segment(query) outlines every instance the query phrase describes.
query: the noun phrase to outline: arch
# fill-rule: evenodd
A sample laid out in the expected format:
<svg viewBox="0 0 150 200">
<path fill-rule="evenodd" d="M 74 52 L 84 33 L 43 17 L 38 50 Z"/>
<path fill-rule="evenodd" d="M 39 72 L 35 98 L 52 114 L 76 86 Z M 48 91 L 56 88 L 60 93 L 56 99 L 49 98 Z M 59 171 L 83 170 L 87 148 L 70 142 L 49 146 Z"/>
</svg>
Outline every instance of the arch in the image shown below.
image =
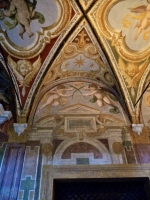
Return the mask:
<svg viewBox="0 0 150 200">
<path fill-rule="evenodd" d="M 70 140 L 66 140 L 61 143 L 56 150 L 56 151 L 53 158 L 53 164 L 55 165 L 60 164 L 64 165 L 71 164 L 75 164 L 76 160 L 77 157 L 82 158 L 87 158 L 88 156 L 90 164 L 110 164 L 112 163 L 110 154 L 107 148 L 101 142 L 97 140 L 92 138 L 93 139 L 84 138 L 82 141 L 78 139 Z M 93 159 L 91 153 L 89 154 L 81 154 L 83 153 L 76 155 L 78 154 L 74 154 L 72 157 L 72 159 L 62 159 L 62 156 L 64 152 L 67 148 L 73 144 L 77 143 L 80 142 L 87 143 L 93 146 L 97 149 L 98 149 L 101 154 L 102 154 L 103 158 L 99 159 Z"/>
<path fill-rule="evenodd" d="M 125 106 L 125 102 L 122 101 L 124 100 L 120 100 L 120 96 L 118 94 L 113 88 L 109 87 L 105 84 L 102 82 L 93 80 L 86 78 L 77 77 L 75 78 L 68 78 L 55 81 L 51 84 L 47 86 L 42 89 L 41 90 L 37 95 L 37 97 L 34 102 L 33 105 L 33 106 L 30 112 L 30 117 L 28 121 L 30 125 L 32 125 L 34 120 L 35 114 L 37 110 L 39 104 L 44 95 L 50 90 L 57 86 L 61 84 L 66 84 L 70 82 L 78 82 L 89 83 L 93 83 L 99 85 L 101 85 L 103 88 L 105 92 L 106 89 L 106 91 L 115 96 L 115 97 L 118 101 L 120 104 L 121 109 L 123 113 L 127 114 L 128 117 L 129 115 L 127 111 Z"/>
</svg>

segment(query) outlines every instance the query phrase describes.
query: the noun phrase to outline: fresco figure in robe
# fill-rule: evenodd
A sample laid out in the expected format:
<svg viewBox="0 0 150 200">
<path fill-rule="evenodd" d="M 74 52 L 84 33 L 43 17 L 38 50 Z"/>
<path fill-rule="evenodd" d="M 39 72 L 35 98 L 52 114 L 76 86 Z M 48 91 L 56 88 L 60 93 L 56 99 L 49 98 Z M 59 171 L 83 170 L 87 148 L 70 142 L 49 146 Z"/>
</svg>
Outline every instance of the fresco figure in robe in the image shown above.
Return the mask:
<svg viewBox="0 0 150 200">
<path fill-rule="evenodd" d="M 126 18 L 131 18 L 135 20 L 139 20 L 138 21 L 134 27 L 134 28 L 138 28 L 136 34 L 134 38 L 134 40 L 137 40 L 140 35 L 142 32 L 150 27 L 150 0 L 147 0 L 148 5 L 143 4 L 134 6 L 134 7 L 129 8 L 129 10 L 133 13 L 135 13 L 135 15 L 131 15 L 129 14 L 125 16 L 122 20 L 124 27 L 128 28 L 127 27 L 132 23 Z M 145 41 L 147 38 L 146 34 L 144 37 Z M 148 33 L 150 33 L 149 31 Z"/>
<path fill-rule="evenodd" d="M 73 89 L 73 87 L 67 88 L 63 85 L 59 85 L 55 88 L 57 89 L 51 90 L 50 91 L 46 96 L 47 97 L 50 93 L 50 95 L 46 100 L 46 102 L 39 108 L 38 112 L 42 109 L 49 105 L 53 106 L 64 105 L 67 103 L 67 99 L 62 97 L 69 97 L 73 95 L 72 93 L 70 94 L 64 94 L 68 91 L 72 91 Z"/>
<path fill-rule="evenodd" d="M 41 23 L 44 23 L 45 20 L 43 15 L 41 13 L 37 12 L 35 12 L 36 4 L 37 4 L 37 0 L 33 0 L 33 2 L 31 2 L 28 0 L 11 0 L 9 6 L 3 5 L 5 6 L 4 8 L 5 10 L 0 12 L 0 19 L 5 21 L 4 22 L 4 23 L 7 29 L 10 29 L 8 30 L 15 28 L 19 23 L 20 25 L 20 30 L 19 35 L 23 40 L 23 35 L 26 31 L 28 35 L 28 37 L 31 37 L 35 34 L 31 31 L 30 24 L 31 20 L 36 19 Z M 9 17 L 12 21 L 13 19 L 13 23 L 12 23 L 8 20 L 4 19 L 5 17 Z M 8 1 L 7 4 L 8 5 Z"/>
<path fill-rule="evenodd" d="M 111 99 L 110 101 L 110 96 L 106 93 L 108 92 L 103 91 L 99 88 L 98 87 L 96 84 L 92 83 L 91 85 L 90 83 L 88 88 L 84 88 L 85 90 L 89 90 L 91 92 L 87 93 L 84 93 L 81 95 L 86 96 L 93 96 L 93 98 L 89 100 L 92 103 L 97 103 L 99 107 L 101 107 L 105 105 L 108 105 L 114 108 L 110 109 L 110 112 L 115 113 L 115 114 L 120 113 L 120 112 L 117 106 L 113 105 Z"/>
</svg>

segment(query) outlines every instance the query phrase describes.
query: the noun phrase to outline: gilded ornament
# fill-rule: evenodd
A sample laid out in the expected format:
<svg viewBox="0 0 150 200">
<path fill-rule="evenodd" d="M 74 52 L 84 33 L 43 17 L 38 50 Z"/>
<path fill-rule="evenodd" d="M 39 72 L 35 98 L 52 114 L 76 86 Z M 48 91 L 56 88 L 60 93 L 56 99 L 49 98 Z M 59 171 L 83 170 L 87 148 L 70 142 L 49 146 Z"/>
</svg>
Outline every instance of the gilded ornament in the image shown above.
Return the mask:
<svg viewBox="0 0 150 200">
<path fill-rule="evenodd" d="M 42 154 L 43 154 L 48 157 L 52 157 L 52 153 L 53 149 L 51 144 L 47 143 L 43 144 L 42 145 Z"/>
<path fill-rule="evenodd" d="M 78 38 L 77 36 L 74 41 L 77 42 L 78 48 L 85 48 L 85 47 L 90 40 L 88 37 L 87 33 L 84 31 L 84 29 L 78 34 Z"/>
<path fill-rule="evenodd" d="M 41 60 L 40 55 L 38 58 L 32 65 L 31 62 L 27 60 L 20 60 L 17 62 L 14 61 L 11 57 L 12 56 L 8 56 L 8 63 L 16 77 L 19 83 L 19 87 L 22 87 L 22 96 L 25 96 L 26 92 L 26 87 L 29 87 L 29 84 L 31 81 L 35 76 L 39 70 L 41 65 Z"/>
<path fill-rule="evenodd" d="M 146 68 L 147 68 L 148 64 L 149 63 L 147 59 L 145 59 L 147 60 L 138 66 L 138 64 L 137 63 L 129 62 L 126 64 L 121 57 L 119 57 L 118 62 L 119 68 L 122 74 L 122 75 L 124 78 L 127 85 L 127 87 L 131 89 L 131 94 L 134 98 L 135 94 L 135 88 L 139 87 L 138 86 L 138 84 L 141 78 L 144 73 Z"/>
<path fill-rule="evenodd" d="M 117 154 L 121 154 L 123 150 L 123 147 L 121 142 L 114 142 L 112 145 L 114 153 Z"/>
</svg>

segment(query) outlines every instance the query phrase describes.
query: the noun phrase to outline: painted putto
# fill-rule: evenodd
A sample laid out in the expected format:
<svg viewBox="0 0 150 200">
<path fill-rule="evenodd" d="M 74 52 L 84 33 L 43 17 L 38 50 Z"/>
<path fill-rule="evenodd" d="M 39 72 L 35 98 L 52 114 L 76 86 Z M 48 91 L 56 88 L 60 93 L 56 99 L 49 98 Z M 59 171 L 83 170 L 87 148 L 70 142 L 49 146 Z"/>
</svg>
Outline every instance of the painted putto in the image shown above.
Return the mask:
<svg viewBox="0 0 150 200">
<path fill-rule="evenodd" d="M 24 0 L 16 1 L 18 0 L 11 0 L 10 2 L 6 0 L 7 1 L 3 1 L 3 6 L 0 7 L 5 9 L 3 10 L 1 10 L 0 13 L 0 19 L 3 20 L 5 27 L 9 30 L 15 28 L 19 23 L 20 27 L 19 35 L 23 40 L 23 36 L 26 31 L 28 35 L 28 37 L 32 37 L 34 34 L 31 30 L 30 24 L 32 19 L 33 20 L 38 19 L 38 22 L 42 24 L 44 23 L 45 19 L 43 15 L 39 12 L 35 11 L 37 0 L 30 1 Z"/>
<path fill-rule="evenodd" d="M 124 120 L 124 112 L 122 107 L 120 103 L 115 96 L 115 91 L 114 93 L 108 88 L 102 84 L 100 85 L 95 84 L 97 83 L 88 83 L 84 82 L 80 81 L 82 82 L 70 82 L 58 85 L 49 90 L 42 98 L 38 104 L 37 109 L 34 120 L 35 122 L 40 119 L 47 116 L 52 115 L 57 115 L 63 109 L 65 109 L 79 105 L 83 105 L 89 108 L 89 109 L 93 109 L 97 110 L 98 113 L 115 116 Z"/>
</svg>

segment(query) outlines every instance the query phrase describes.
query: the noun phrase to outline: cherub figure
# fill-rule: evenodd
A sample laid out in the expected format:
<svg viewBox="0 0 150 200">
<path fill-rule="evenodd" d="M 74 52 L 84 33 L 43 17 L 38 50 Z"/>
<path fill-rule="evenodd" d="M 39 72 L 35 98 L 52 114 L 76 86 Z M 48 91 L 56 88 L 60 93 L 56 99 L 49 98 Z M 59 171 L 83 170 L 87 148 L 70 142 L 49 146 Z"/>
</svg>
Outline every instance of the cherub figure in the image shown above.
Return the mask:
<svg viewBox="0 0 150 200">
<path fill-rule="evenodd" d="M 27 32 L 29 37 L 33 36 L 34 35 L 31 31 L 30 26 L 30 21 L 34 14 L 33 9 L 34 8 L 30 7 L 28 9 L 28 6 L 25 0 L 11 0 L 10 2 L 10 6 L 8 10 L 6 11 L 4 11 L 4 15 L 8 17 L 10 17 L 16 13 L 17 20 L 21 25 L 20 33 L 19 34 L 22 39 L 23 39 L 23 35 L 25 31 Z"/>
<path fill-rule="evenodd" d="M 34 11 L 37 3 L 37 0 L 33 0 L 31 3 L 30 0 L 10 0 L 9 3 L 9 7 L 8 4 L 8 0 L 3 0 L 3 5 L 6 10 L 2 11 L 1 10 L 0 17 L 1 20 L 7 17 L 11 18 L 13 21 L 13 23 L 9 23 L 11 22 L 7 20 L 4 20 L 4 22 L 5 26 L 9 29 L 11 29 L 15 28 L 18 24 L 19 23 L 21 28 L 19 34 L 22 39 L 23 39 L 23 35 L 26 31 L 28 35 L 30 37 L 31 37 L 35 34 L 31 31 L 30 24 L 31 20 L 34 19 L 39 19 L 37 20 L 41 23 L 44 23 L 45 20 L 43 15 L 40 13 Z M 6 1 L 5 5 L 4 2 L 4 1 Z"/>
<path fill-rule="evenodd" d="M 99 106 L 101 107 L 107 104 L 108 105 L 114 108 L 109 110 L 111 111 L 109 112 L 118 113 L 120 112 L 117 106 L 114 106 L 111 101 L 108 95 L 105 91 L 103 91 L 99 88 L 98 87 L 96 84 L 92 83 L 91 85 L 90 83 L 88 88 L 83 88 L 86 90 L 90 90 L 90 92 L 88 93 L 83 93 L 85 94 L 82 93 L 83 96 L 92 96 L 93 94 L 93 98 L 89 101 L 92 103 L 95 103 L 95 101 L 98 105 Z"/>
<path fill-rule="evenodd" d="M 11 68 L 17 79 L 20 84 L 19 87 L 22 87 L 22 95 L 25 96 L 26 92 L 26 87 L 30 87 L 29 86 L 30 81 L 34 78 L 35 75 L 38 71 L 41 65 L 41 60 L 40 55 L 37 59 L 32 65 L 31 62 L 27 60 L 20 60 L 17 62 L 15 62 L 9 55 L 8 57 L 8 63 Z"/>
<path fill-rule="evenodd" d="M 134 28 L 138 28 L 138 29 L 135 36 L 134 40 L 137 40 L 139 36 L 142 32 L 142 31 L 147 29 L 148 27 L 149 29 L 150 23 L 150 0 L 147 0 L 148 5 L 144 5 L 144 4 L 131 8 L 129 8 L 131 12 L 135 13 L 139 13 L 144 15 L 141 15 L 142 19 L 138 22 L 136 24 Z M 140 16 L 137 16 L 138 21 L 140 17 Z M 132 17 L 135 18 L 136 20 L 136 17 Z"/>
<path fill-rule="evenodd" d="M 30 61 L 24 60 L 19 60 L 17 63 L 17 67 L 16 68 L 19 73 L 23 76 L 25 77 L 26 75 L 30 73 L 33 69 L 33 67 Z"/>
<path fill-rule="evenodd" d="M 139 66 L 138 67 L 137 63 L 132 63 L 130 62 L 126 64 L 122 59 L 121 56 L 118 61 L 119 66 L 123 76 L 128 85 L 127 87 L 130 88 L 136 88 L 137 86 L 137 84 L 140 79 L 145 71 L 145 70 L 148 65 L 148 60 L 147 60 Z"/>
<path fill-rule="evenodd" d="M 49 93 L 50 95 L 47 99 L 45 103 L 39 108 L 38 112 L 42 109 L 46 107 L 47 105 L 56 106 L 61 105 L 65 105 L 67 103 L 67 99 L 61 97 L 68 97 L 72 96 L 72 92 L 71 94 L 64 94 L 68 91 L 74 90 L 73 89 L 73 87 L 67 88 L 63 85 L 59 85 L 55 88 L 57 89 L 51 90 L 50 91 L 47 95 L 47 97 Z"/>
</svg>

